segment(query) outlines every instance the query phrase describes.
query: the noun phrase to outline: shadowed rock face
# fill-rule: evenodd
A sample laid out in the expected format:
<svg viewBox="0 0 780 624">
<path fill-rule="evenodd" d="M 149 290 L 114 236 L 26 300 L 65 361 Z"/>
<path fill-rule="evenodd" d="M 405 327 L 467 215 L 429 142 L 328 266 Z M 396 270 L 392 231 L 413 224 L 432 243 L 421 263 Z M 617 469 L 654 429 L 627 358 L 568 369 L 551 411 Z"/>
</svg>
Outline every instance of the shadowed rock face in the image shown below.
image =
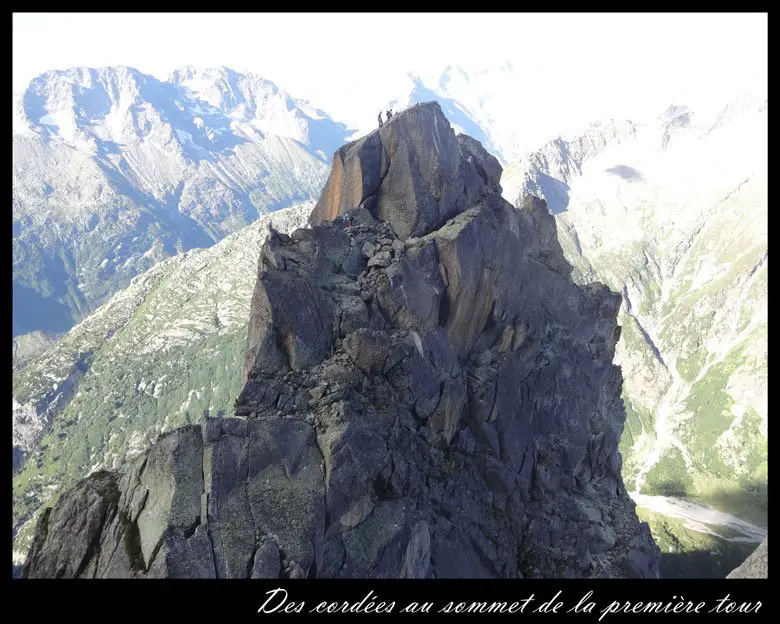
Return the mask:
<svg viewBox="0 0 780 624">
<path fill-rule="evenodd" d="M 244 386 L 233 416 L 164 434 L 137 468 L 121 477 L 105 473 L 91 476 L 61 498 L 57 508 L 43 516 L 24 576 L 140 576 L 236 578 L 319 577 L 652 577 L 658 574 L 659 552 L 622 484 L 617 446 L 625 416 L 620 396 L 622 376 L 612 360 L 619 331 L 616 320 L 621 297 L 600 284 L 573 285 L 546 205 L 533 197 L 518 211 L 500 197 L 500 167 L 472 138 L 455 135 L 437 105 L 426 103 L 399 114 L 383 128 L 337 152 L 330 180 L 311 218 L 312 228 L 271 236 L 263 247 L 248 332 Z M 350 224 L 337 216 L 347 212 L 355 217 Z"/>
</svg>

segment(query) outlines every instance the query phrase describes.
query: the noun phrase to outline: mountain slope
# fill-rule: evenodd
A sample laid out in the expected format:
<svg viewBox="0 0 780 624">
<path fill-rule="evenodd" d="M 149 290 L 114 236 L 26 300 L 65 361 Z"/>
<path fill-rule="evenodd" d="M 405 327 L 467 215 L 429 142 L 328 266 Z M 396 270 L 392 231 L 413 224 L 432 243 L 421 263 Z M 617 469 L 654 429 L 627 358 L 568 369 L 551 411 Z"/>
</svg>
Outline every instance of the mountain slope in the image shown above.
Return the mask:
<svg viewBox="0 0 780 624">
<path fill-rule="evenodd" d="M 309 203 L 274 212 L 207 249 L 194 250 L 161 262 L 137 278 L 59 340 L 45 348 L 13 379 L 14 509 L 15 534 L 50 496 L 90 471 L 103 467 L 116 468 L 145 450 L 158 433 L 187 422 L 199 422 L 204 411 L 228 413 L 241 387 L 241 368 L 254 275 L 253 270 L 270 221 L 282 232 L 303 226 L 313 205 Z M 26 547 L 24 531 L 14 547 L 22 554 Z"/>
<path fill-rule="evenodd" d="M 626 378 L 623 394 L 629 414 L 621 445 L 626 482 L 641 495 L 691 496 L 761 525 L 766 518 L 767 394 L 767 130 L 766 95 L 760 91 L 747 93 L 714 115 L 702 115 L 682 107 L 672 107 L 650 125 L 601 124 L 575 140 L 560 139 L 508 168 L 508 194 L 516 198 L 526 193 L 542 192 L 556 215 L 564 251 L 583 281 L 599 278 L 624 295 L 621 319 L 623 334 L 616 355 Z"/>
<path fill-rule="evenodd" d="M 32 358 L 46 346 L 57 339 L 59 335 L 51 333 L 46 333 L 38 331 L 27 333 L 14 338 L 12 345 L 12 365 L 14 373 L 21 370 L 28 362 Z"/>
<path fill-rule="evenodd" d="M 13 302 L 14 336 L 35 330 L 65 331 L 140 273 L 162 259 L 188 249 L 208 246 L 273 209 L 315 197 L 323 184 L 332 152 L 345 138 L 347 129 L 303 101 L 296 101 L 268 80 L 222 68 L 200 72 L 189 68 L 175 72 L 167 83 L 127 67 L 51 71 L 33 80 L 27 90 L 14 100 L 13 173 Z"/>
</svg>

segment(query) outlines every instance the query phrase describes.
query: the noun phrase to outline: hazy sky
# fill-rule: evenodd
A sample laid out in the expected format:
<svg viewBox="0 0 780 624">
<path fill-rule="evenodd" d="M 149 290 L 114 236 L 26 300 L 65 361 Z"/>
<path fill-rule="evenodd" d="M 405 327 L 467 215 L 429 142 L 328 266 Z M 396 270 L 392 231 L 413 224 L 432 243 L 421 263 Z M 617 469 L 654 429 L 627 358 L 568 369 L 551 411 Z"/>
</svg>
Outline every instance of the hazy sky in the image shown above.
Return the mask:
<svg viewBox="0 0 780 624">
<path fill-rule="evenodd" d="M 765 71 L 767 60 L 767 14 L 371 14 L 170 14 L 15 14 L 13 18 L 13 91 L 22 91 L 31 78 L 47 70 L 83 66 L 127 65 L 164 79 L 173 68 L 188 65 L 207 67 L 218 65 L 251 71 L 270 79 L 296 97 L 305 97 L 334 116 L 349 117 L 366 105 L 373 120 L 377 98 L 393 96 L 407 71 L 434 75 L 450 64 L 469 68 L 492 67 L 511 62 L 523 99 L 534 98 L 533 106 L 522 110 L 575 119 L 614 116 L 634 118 L 672 103 L 684 103 L 735 87 L 754 73 Z"/>
</svg>

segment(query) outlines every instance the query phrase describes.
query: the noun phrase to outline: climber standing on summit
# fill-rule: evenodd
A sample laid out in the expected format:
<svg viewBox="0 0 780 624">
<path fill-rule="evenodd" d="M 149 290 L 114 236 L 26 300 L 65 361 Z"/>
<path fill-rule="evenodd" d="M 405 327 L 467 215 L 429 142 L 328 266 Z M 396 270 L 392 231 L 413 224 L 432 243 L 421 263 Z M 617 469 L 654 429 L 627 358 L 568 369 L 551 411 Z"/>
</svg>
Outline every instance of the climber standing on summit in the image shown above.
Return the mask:
<svg viewBox="0 0 780 624">
<path fill-rule="evenodd" d="M 388 121 L 389 122 L 393 115 L 392 107 L 386 111 L 386 121 Z"/>
<path fill-rule="evenodd" d="M 380 129 L 383 125 L 383 123 L 382 116 L 381 109 L 378 115 L 378 123 Z"/>
</svg>

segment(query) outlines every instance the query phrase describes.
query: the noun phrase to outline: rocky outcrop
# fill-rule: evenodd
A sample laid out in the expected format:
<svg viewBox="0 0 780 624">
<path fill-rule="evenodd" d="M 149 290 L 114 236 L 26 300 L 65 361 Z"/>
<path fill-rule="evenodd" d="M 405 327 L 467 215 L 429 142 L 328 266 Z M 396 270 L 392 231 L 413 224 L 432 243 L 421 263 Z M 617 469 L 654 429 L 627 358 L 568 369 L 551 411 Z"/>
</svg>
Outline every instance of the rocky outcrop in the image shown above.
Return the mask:
<svg viewBox="0 0 780 624">
<path fill-rule="evenodd" d="M 768 536 L 761 543 L 753 553 L 739 566 L 726 576 L 729 579 L 762 578 L 768 578 Z"/>
<path fill-rule="evenodd" d="M 555 239 L 555 224 L 542 202 L 518 211 L 500 197 L 500 166 L 470 137 L 456 137 L 437 104 L 425 104 L 400 113 L 383 128 L 337 151 L 331 178 L 311 218 L 313 226 L 287 235 L 274 232 L 263 247 L 252 305 L 244 370 L 246 381 L 232 416 L 163 435 L 139 467 L 121 477 L 94 474 L 68 493 L 40 523 L 24 576 L 143 576 L 236 578 L 361 577 L 445 578 L 458 577 L 657 577 L 659 552 L 622 484 L 617 446 L 625 416 L 620 396 L 621 372 L 611 363 L 620 329 L 615 322 L 621 297 L 600 284 L 574 285 Z M 101 522 L 79 524 L 81 537 L 63 552 L 73 512 L 92 509 Z M 101 479 L 117 485 L 96 487 Z"/>
<path fill-rule="evenodd" d="M 441 226 L 447 220 L 471 206 L 488 193 L 500 193 L 501 167 L 497 160 L 486 152 L 478 142 L 465 135 L 456 135 L 437 103 L 414 106 L 393 118 L 380 129 L 353 143 L 345 145 L 334 154 L 332 169 L 324 190 L 310 218 L 311 224 L 320 224 L 360 208 L 367 210 L 374 217 L 390 224 L 400 239 L 422 235 Z"/>
</svg>

